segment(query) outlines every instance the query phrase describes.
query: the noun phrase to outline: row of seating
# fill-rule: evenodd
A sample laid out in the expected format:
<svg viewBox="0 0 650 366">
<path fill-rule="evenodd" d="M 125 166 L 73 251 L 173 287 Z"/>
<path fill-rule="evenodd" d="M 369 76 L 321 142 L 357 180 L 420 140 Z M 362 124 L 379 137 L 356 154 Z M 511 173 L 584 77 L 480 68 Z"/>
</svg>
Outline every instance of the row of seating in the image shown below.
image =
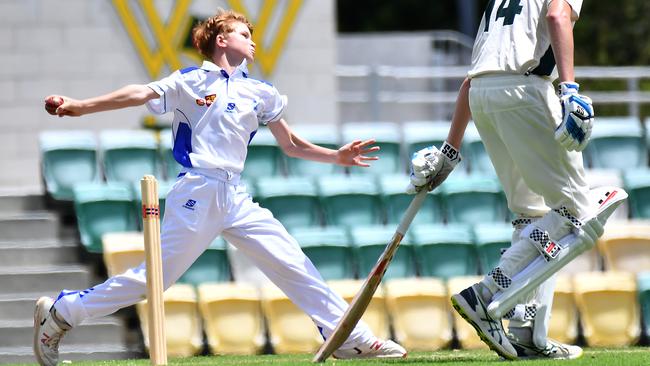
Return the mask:
<svg viewBox="0 0 650 366">
<path fill-rule="evenodd" d="M 182 167 L 173 158 L 171 147 L 172 139 L 170 129 L 165 129 L 159 135 L 147 130 L 107 130 L 100 132 L 98 140 L 91 131 L 44 131 L 40 136 L 43 175 L 47 191 L 56 200 L 72 200 L 72 188 L 75 183 L 105 181 L 109 182 L 124 181 L 130 182 L 138 180 L 146 173 L 165 179 L 174 179 Z M 385 175 L 390 174 L 404 174 L 408 168 L 409 157 L 413 152 L 430 145 L 440 146 L 447 136 L 449 123 L 438 121 L 417 121 L 400 124 L 385 122 L 372 122 L 346 123 L 341 126 L 333 125 L 295 125 L 296 133 L 315 143 L 332 148 L 353 140 L 375 138 L 381 149 L 379 155 L 381 159 L 374 162 L 370 168 L 355 167 L 347 169 L 333 165 L 290 158 L 281 153 L 274 138 L 268 129 L 262 127 L 250 143 L 244 176 L 251 178 L 275 176 L 315 176 L 344 173 Z M 599 118 L 593 129 L 592 140 L 585 151 L 586 165 L 591 168 L 624 170 L 649 166 L 646 129 L 634 118 Z M 461 151 L 465 158 L 458 170 L 486 174 L 494 174 L 494 169 L 474 125 L 469 124 Z"/>
<path fill-rule="evenodd" d="M 248 284 L 230 282 L 226 283 L 205 283 L 195 287 L 186 284 L 174 285 L 164 294 L 168 353 L 173 356 L 192 356 L 202 351 L 202 329 L 206 333 L 209 351 L 214 354 L 256 354 L 261 352 L 267 339 L 276 354 L 303 353 L 314 353 L 323 341 L 313 321 L 300 310 L 276 286 L 258 289 Z M 639 340 L 642 327 L 650 331 L 650 273 L 637 275 L 627 272 L 587 272 L 558 278 L 548 336 L 569 343 L 576 342 L 580 328 L 589 347 L 616 347 L 634 345 Z M 433 351 L 451 346 L 453 341 L 464 349 L 486 348 L 470 325 L 458 316 L 451 307 L 449 296 L 478 281 L 481 277 L 455 277 L 445 281 L 435 278 L 388 279 L 379 287 L 362 318 L 377 336 L 394 339 L 411 351 Z M 364 281 L 359 280 L 328 281 L 333 290 L 350 302 Z M 148 347 L 147 314 L 144 301 L 136 306 L 145 342 Z M 643 307 L 643 324 L 640 318 Z"/>
</svg>

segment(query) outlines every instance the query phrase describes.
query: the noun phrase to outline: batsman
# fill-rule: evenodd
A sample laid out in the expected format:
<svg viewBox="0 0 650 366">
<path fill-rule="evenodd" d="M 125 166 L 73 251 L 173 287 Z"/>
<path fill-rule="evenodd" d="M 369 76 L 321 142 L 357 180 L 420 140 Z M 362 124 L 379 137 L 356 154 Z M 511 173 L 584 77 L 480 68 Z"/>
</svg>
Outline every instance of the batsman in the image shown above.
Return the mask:
<svg viewBox="0 0 650 366">
<path fill-rule="evenodd" d="M 578 346 L 562 344 L 547 337 L 555 280 L 554 274 L 574 258 L 592 247 L 603 232 L 603 226 L 613 211 L 628 196 L 621 188 L 609 187 L 590 190 L 585 178 L 582 154 L 590 136 L 594 114 L 591 99 L 579 93 L 579 85 L 575 82 L 573 58 L 574 49 L 573 26 L 581 11 L 582 0 L 493 0 L 488 3 L 474 44 L 471 67 L 460 89 L 457 106 L 447 140 L 440 149 L 430 147 L 417 152 L 413 155 L 410 192 L 418 191 L 430 181 L 442 182 L 461 159 L 458 151 L 468 121 L 472 117 L 505 192 L 509 208 L 514 214 L 512 244 L 502 255 L 498 264 L 479 282 L 452 296 L 451 301 L 458 313 L 475 328 L 482 340 L 493 350 L 505 359 L 539 358 L 572 359 L 580 357 L 584 351 Z M 502 318 L 509 319 L 508 333 L 503 327 Z M 556 78 L 558 82 L 557 95 L 552 83 Z"/>
</svg>

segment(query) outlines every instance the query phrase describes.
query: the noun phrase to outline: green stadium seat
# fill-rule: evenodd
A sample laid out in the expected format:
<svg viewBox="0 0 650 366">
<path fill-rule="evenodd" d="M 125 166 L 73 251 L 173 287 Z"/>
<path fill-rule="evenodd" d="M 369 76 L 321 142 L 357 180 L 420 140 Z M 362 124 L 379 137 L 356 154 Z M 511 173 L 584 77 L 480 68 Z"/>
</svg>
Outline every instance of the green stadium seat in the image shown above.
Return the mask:
<svg viewBox="0 0 650 366">
<path fill-rule="evenodd" d="M 384 220 L 384 213 L 382 210 L 381 200 L 377 185 L 374 179 L 367 176 L 357 175 L 353 176 L 339 175 L 331 175 L 318 178 L 317 184 L 322 205 L 325 215 L 325 221 L 327 225 L 349 225 L 354 226 L 363 225 L 382 224 Z"/>
<path fill-rule="evenodd" d="M 425 277 L 438 277 L 446 279 L 451 277 L 477 275 L 478 262 L 471 225 L 465 224 L 429 224 L 427 225 L 415 225 L 411 229 L 420 276 Z"/>
<path fill-rule="evenodd" d="M 624 185 L 625 189 L 629 195 L 630 217 L 638 219 L 644 218 L 646 219 L 650 218 L 650 168 L 641 168 L 639 169 L 633 169 L 624 171 L 623 176 Z"/>
<path fill-rule="evenodd" d="M 641 312 L 642 324 L 644 330 L 646 335 L 650 335 L 650 271 L 646 271 L 638 274 L 637 277 L 637 286 Z"/>
<path fill-rule="evenodd" d="M 392 239 L 397 227 L 392 226 L 351 226 L 350 233 L 351 240 L 357 252 L 357 257 L 359 265 L 359 277 L 363 279 L 367 277 L 388 244 Z M 384 276 L 387 279 L 415 277 L 417 273 L 414 250 L 408 234 L 402 241 L 389 266 Z"/>
<path fill-rule="evenodd" d="M 370 167 L 349 167 L 350 174 L 372 174 L 376 175 L 391 174 L 406 171 L 405 167 L 401 158 L 401 130 L 398 124 L 390 122 L 376 121 L 378 122 L 348 122 L 342 125 L 342 143 L 345 144 L 355 140 L 360 140 L 375 139 L 376 144 L 381 150 L 370 155 L 379 157 L 380 159 L 376 161 L 370 161 Z"/>
<path fill-rule="evenodd" d="M 505 222 L 508 216 L 508 212 L 504 194 L 501 186 L 496 177 L 487 175 L 477 174 L 452 174 L 440 187 L 442 194 L 446 215 L 447 222 L 452 223 L 465 223 L 472 224 L 482 222 Z"/>
<path fill-rule="evenodd" d="M 308 227 L 292 229 L 290 232 L 300 245 L 303 251 L 309 257 L 325 280 L 354 279 L 356 272 L 356 264 L 347 231 L 341 227 L 329 226 L 331 227 Z"/>
<path fill-rule="evenodd" d="M 93 133 L 88 131 L 65 130 L 67 131 L 45 131 L 40 133 L 39 140 L 41 159 L 41 170 L 46 190 L 49 195 L 56 200 L 73 201 L 73 185 L 81 183 L 97 182 L 101 179 L 97 161 L 97 152 L 98 148 L 96 139 Z"/>
<path fill-rule="evenodd" d="M 167 180 L 174 180 L 178 175 L 183 167 L 175 159 L 173 155 L 173 132 L 171 128 L 167 129 L 163 129 L 160 133 L 159 142 L 160 153 L 162 158 L 162 162 L 164 166 L 164 174 Z"/>
<path fill-rule="evenodd" d="M 260 205 L 270 210 L 276 218 L 286 227 L 295 227 L 320 225 L 322 216 L 316 185 L 311 178 L 303 177 L 265 177 L 257 179 L 256 193 L 256 197 Z"/>
<path fill-rule="evenodd" d="M 340 137 L 340 133 L 336 124 L 328 124 L 324 125 L 318 124 L 300 124 L 291 127 L 294 133 L 312 143 L 321 146 L 333 149 L 337 149 L 341 146 Z M 288 174 L 292 176 L 305 176 L 314 177 L 324 175 L 334 174 L 343 172 L 343 168 L 334 164 L 324 163 L 302 159 L 287 157 L 287 166 Z"/>
<path fill-rule="evenodd" d="M 501 250 L 506 249 L 510 247 L 513 233 L 513 229 L 510 223 L 483 223 L 474 226 L 474 234 L 481 274 L 486 274 L 497 265 L 501 256 Z"/>
<path fill-rule="evenodd" d="M 107 182 L 139 182 L 142 177 L 147 174 L 156 176 L 161 181 L 163 177 L 159 156 L 158 145 L 154 132 L 147 130 L 105 130 L 100 132 L 100 147 L 102 151 L 104 174 Z"/>
<path fill-rule="evenodd" d="M 221 237 L 217 237 L 210 245 L 197 259 L 183 275 L 179 278 L 178 282 L 199 286 L 200 284 L 214 282 L 226 282 L 231 280 L 229 260 L 227 254 L 226 247 L 226 243 Z"/>
<path fill-rule="evenodd" d="M 462 151 L 461 153 L 468 164 L 470 172 L 491 175 L 495 175 L 496 173 L 494 167 L 482 141 L 474 123 L 469 123 L 466 129 L 463 141 Z"/>
<path fill-rule="evenodd" d="M 645 136 L 641 124 L 637 118 L 633 117 L 598 117 L 593 127 L 590 141 L 585 150 L 585 155 L 589 161 L 589 165 L 593 168 L 618 169 L 622 170 L 634 168 L 644 167 L 648 165 L 648 152 L 645 140 Z"/>
<path fill-rule="evenodd" d="M 379 177 L 378 181 L 387 215 L 387 224 L 397 224 L 401 221 L 402 217 L 412 200 L 414 196 L 406 193 L 405 191 L 410 181 L 408 176 L 404 174 L 393 174 Z M 416 215 L 413 220 L 413 224 L 443 222 L 443 211 L 440 196 L 435 189 L 429 195 Z"/>
<path fill-rule="evenodd" d="M 102 236 L 106 233 L 113 232 L 136 231 L 139 225 L 139 216 L 134 207 L 132 190 L 128 183 L 120 182 L 113 182 L 108 184 L 94 183 L 87 183 L 75 185 L 73 190 L 74 198 L 74 205 L 81 241 L 88 252 L 97 253 L 102 253 Z"/>
<path fill-rule="evenodd" d="M 256 178 L 270 176 L 283 175 L 284 167 L 283 155 L 277 143 L 269 128 L 260 126 L 256 133 L 252 136 L 248 146 L 248 151 L 242 175 L 247 178 Z"/>
</svg>

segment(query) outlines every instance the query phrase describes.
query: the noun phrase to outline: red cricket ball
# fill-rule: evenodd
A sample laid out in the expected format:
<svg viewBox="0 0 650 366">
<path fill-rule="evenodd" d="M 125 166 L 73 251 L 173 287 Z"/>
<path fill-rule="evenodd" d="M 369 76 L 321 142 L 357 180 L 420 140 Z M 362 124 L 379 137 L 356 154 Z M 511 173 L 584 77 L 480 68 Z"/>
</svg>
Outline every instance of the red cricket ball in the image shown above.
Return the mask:
<svg viewBox="0 0 650 366">
<path fill-rule="evenodd" d="M 58 96 L 50 96 L 52 97 L 48 97 L 45 101 L 45 109 L 48 113 L 52 115 L 56 115 L 56 111 L 59 106 L 64 102 L 63 98 L 62 98 Z"/>
</svg>

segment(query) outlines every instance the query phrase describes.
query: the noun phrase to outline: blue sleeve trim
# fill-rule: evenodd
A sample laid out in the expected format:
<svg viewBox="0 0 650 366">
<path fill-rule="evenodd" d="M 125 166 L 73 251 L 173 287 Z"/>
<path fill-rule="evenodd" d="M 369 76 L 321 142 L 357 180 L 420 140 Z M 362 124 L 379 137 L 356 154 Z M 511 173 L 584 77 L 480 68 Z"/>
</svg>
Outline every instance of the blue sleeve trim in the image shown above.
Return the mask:
<svg viewBox="0 0 650 366">
<path fill-rule="evenodd" d="M 194 66 L 189 66 L 191 67 L 184 68 L 179 70 L 181 74 L 185 74 L 194 70 L 200 69 L 198 67 Z"/>
<path fill-rule="evenodd" d="M 190 153 L 192 153 L 192 147 L 191 143 L 192 135 L 192 131 L 188 123 L 179 123 L 173 145 L 172 154 L 177 162 L 184 167 L 189 168 L 193 167 L 190 158 Z"/>
</svg>

